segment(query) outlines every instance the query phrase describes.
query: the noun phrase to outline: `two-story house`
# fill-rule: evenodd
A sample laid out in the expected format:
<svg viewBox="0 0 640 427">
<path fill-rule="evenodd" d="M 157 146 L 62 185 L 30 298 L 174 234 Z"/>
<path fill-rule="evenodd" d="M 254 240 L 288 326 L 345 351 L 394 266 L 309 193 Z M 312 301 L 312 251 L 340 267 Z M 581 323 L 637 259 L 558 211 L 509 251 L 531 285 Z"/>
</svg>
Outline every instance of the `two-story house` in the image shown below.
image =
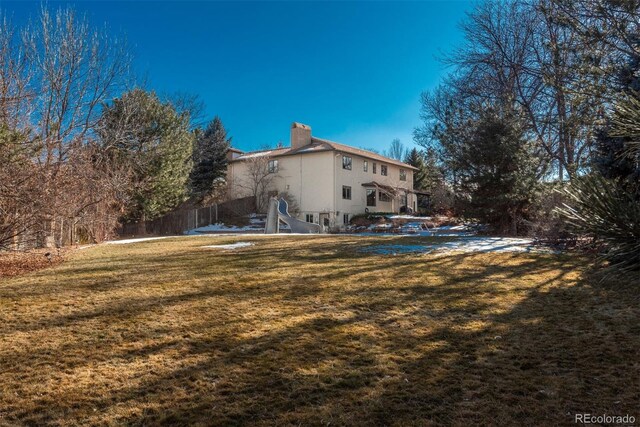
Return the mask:
<svg viewBox="0 0 640 427">
<path fill-rule="evenodd" d="M 274 193 L 286 193 L 295 200 L 299 208 L 299 219 L 328 226 L 341 226 L 348 223 L 353 215 L 369 212 L 399 212 L 403 207 L 415 210 L 417 202 L 413 187 L 413 173 L 415 168 L 402 162 L 368 151 L 314 137 L 309 126 L 293 122 L 291 129 L 291 147 L 251 152 L 244 152 L 234 149 L 230 150 L 227 178 L 232 194 L 238 197 L 250 196 L 261 172 L 254 169 L 258 166 L 270 174 L 268 191 Z"/>
</svg>

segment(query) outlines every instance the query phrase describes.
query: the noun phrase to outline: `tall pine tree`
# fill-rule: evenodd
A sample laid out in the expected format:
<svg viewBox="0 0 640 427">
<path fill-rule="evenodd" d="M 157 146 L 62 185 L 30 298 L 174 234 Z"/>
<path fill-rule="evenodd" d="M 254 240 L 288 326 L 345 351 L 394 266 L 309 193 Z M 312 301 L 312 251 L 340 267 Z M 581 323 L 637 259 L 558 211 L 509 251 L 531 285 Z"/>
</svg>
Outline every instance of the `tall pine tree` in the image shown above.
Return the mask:
<svg viewBox="0 0 640 427">
<path fill-rule="evenodd" d="M 227 153 L 231 144 L 231 138 L 227 138 L 227 133 L 220 118 L 217 115 L 208 125 L 206 129 L 198 135 L 194 152 L 194 167 L 191 174 L 191 190 L 193 195 L 200 198 L 212 192 L 216 184 L 226 175 L 227 159 Z"/>
<path fill-rule="evenodd" d="M 455 123 L 463 128 L 442 129 L 436 135 L 441 144 L 446 161 L 456 175 L 458 195 L 464 207 L 465 214 L 479 219 L 501 234 L 517 234 L 523 231 L 519 225 L 526 218 L 531 206 L 537 185 L 538 164 L 535 154 L 533 142 L 526 138 L 522 119 L 507 101 L 501 105 L 479 108 L 474 117 Z"/>
<path fill-rule="evenodd" d="M 427 173 L 425 164 L 423 156 L 421 152 L 415 148 L 412 148 L 408 153 L 404 161 L 406 163 L 416 168 L 413 174 L 413 188 L 418 190 L 422 190 L 426 188 Z"/>
<path fill-rule="evenodd" d="M 616 78 L 616 87 L 617 93 L 616 112 L 606 125 L 597 131 L 595 163 L 598 171 L 606 178 L 618 180 L 618 184 L 626 188 L 640 196 L 640 163 L 636 152 L 628 148 L 637 139 L 632 132 L 621 132 L 616 122 L 627 113 L 636 111 L 635 107 L 640 100 L 640 53 L 629 57 L 626 63 L 620 65 Z M 640 42 L 636 42 L 638 48 L 640 52 Z"/>
</svg>

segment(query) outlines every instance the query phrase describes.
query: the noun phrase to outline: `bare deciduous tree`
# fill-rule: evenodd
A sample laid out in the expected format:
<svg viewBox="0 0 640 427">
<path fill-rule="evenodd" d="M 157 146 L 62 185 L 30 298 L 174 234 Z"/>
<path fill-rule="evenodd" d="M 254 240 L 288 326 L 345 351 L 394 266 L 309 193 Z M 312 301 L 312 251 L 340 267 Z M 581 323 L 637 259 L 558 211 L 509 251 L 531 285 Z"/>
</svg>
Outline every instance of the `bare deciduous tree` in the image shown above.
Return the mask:
<svg viewBox="0 0 640 427">
<path fill-rule="evenodd" d="M 78 17 L 72 9 L 59 9 L 53 14 L 43 7 L 37 20 L 21 31 L 16 30 L 4 15 L 0 15 L 0 168 L 1 173 L 0 206 L 2 213 L 2 235 L 11 237 L 12 244 L 29 242 L 24 246 L 60 244 L 77 225 L 100 222 L 100 217 L 108 219 L 113 229 L 113 217 L 117 209 L 113 192 L 107 189 L 118 180 L 109 179 L 111 164 L 106 170 L 99 154 L 91 146 L 102 105 L 126 84 L 129 56 L 122 40 L 106 37 L 106 31 L 92 29 L 84 17 Z"/>
<path fill-rule="evenodd" d="M 246 167 L 246 175 L 235 183 L 238 187 L 247 190 L 251 196 L 255 197 L 256 208 L 257 212 L 262 213 L 266 212 L 268 205 L 269 194 L 273 180 L 277 177 L 277 170 L 269 170 L 269 165 L 272 158 L 267 155 L 250 157 L 244 160 Z"/>
<path fill-rule="evenodd" d="M 583 59 L 580 53 L 584 48 L 583 41 L 574 30 L 559 22 L 557 7 L 549 0 L 504 2 L 491 0 L 478 4 L 463 26 L 466 43 L 445 61 L 456 68 L 441 89 L 423 97 L 423 118 L 428 123 L 434 120 L 444 122 L 452 107 L 469 111 L 468 105 L 483 106 L 506 100 L 515 104 L 527 117 L 529 136 L 537 142 L 541 163 L 549 169 L 553 165 L 560 180 L 573 177 L 580 170 L 586 167 L 592 144 L 593 121 L 598 117 L 600 106 L 595 102 L 579 72 Z M 417 132 L 418 138 L 429 139 L 424 129 Z"/>
</svg>

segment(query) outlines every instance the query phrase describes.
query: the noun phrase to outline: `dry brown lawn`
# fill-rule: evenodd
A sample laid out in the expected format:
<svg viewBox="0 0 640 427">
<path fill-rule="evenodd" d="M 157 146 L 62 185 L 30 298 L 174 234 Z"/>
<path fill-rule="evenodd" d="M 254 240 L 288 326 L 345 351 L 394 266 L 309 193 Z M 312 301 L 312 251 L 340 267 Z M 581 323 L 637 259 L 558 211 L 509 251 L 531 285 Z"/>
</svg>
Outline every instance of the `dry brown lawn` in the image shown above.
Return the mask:
<svg viewBox="0 0 640 427">
<path fill-rule="evenodd" d="M 640 415 L 640 310 L 638 287 L 627 284 L 599 284 L 587 278 L 586 261 L 569 255 L 525 254 L 372 255 L 359 252 L 357 248 L 400 238 L 336 236 L 218 237 L 164 239 L 127 245 L 102 245 L 70 254 L 66 262 L 51 268 L 0 281 L 0 425 L 388 425 L 572 425 L 575 413 Z M 255 242 L 255 246 L 229 251 L 201 248 L 209 244 L 233 243 L 238 240 Z"/>
</svg>

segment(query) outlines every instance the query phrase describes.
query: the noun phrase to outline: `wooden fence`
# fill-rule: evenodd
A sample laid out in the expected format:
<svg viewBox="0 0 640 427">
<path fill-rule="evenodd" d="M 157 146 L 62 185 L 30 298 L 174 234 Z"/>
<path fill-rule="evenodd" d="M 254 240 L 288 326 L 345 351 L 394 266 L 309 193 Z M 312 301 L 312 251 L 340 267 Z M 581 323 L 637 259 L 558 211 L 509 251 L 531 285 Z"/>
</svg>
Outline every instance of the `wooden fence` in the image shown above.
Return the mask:
<svg viewBox="0 0 640 427">
<path fill-rule="evenodd" d="M 188 230 L 209 225 L 244 216 L 256 211 L 255 210 L 255 197 L 246 197 L 199 208 L 183 209 L 175 211 L 153 220 L 134 223 L 123 224 L 117 231 L 119 236 L 124 237 L 147 235 L 171 235 L 182 234 Z"/>
</svg>

